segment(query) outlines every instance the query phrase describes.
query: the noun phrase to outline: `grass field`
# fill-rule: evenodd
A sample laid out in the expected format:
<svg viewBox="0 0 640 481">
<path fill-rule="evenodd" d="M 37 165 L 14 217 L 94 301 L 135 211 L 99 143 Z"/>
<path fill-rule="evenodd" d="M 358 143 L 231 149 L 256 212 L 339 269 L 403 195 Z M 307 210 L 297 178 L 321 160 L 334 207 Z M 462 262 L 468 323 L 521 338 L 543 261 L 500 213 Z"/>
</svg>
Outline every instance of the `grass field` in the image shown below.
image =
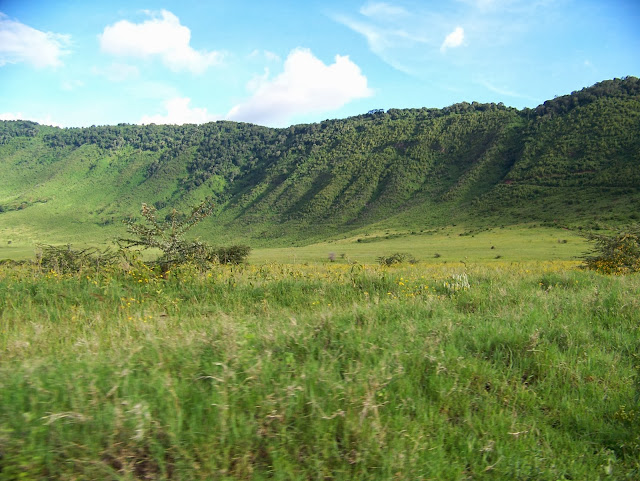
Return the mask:
<svg viewBox="0 0 640 481">
<path fill-rule="evenodd" d="M 432 264 L 441 264 L 447 262 L 470 262 L 491 263 L 559 260 L 564 261 L 574 260 L 588 248 L 586 241 L 575 232 L 554 228 L 526 226 L 520 226 L 472 231 L 451 227 L 432 231 L 412 233 L 388 231 L 374 232 L 333 241 L 314 244 L 303 247 L 271 248 L 255 249 L 250 259 L 252 263 L 280 262 L 284 263 L 313 262 L 327 261 L 330 254 L 334 254 L 335 260 L 365 263 L 375 263 L 378 257 L 398 252 L 408 253 L 420 261 Z"/>
<path fill-rule="evenodd" d="M 503 262 L 574 260 L 588 248 L 585 239 L 576 232 L 562 229 L 529 225 L 521 225 L 502 228 L 488 229 L 473 231 L 458 227 L 451 227 L 415 233 L 394 230 L 368 231 L 362 234 L 300 247 L 266 247 L 254 249 L 248 259 L 251 264 L 262 264 L 272 262 L 291 264 L 325 262 L 329 260 L 329 254 L 333 253 L 336 261 L 343 262 L 375 263 L 378 257 L 398 252 L 408 253 L 419 260 L 428 263 L 458 262 L 463 261 L 489 263 L 496 261 Z M 36 250 L 36 237 L 14 236 L 23 241 L 0 242 L 0 259 L 24 259 L 33 258 Z M 98 244 L 91 242 L 91 231 L 86 231 L 84 237 L 61 240 L 52 244 L 70 243 L 76 246 L 95 245 L 105 247 L 108 243 Z"/>
<path fill-rule="evenodd" d="M 438 246 L 443 258 L 388 268 L 368 263 L 351 264 L 338 257 L 357 257 L 348 247 L 383 245 L 376 242 L 335 243 L 313 247 L 294 264 L 254 262 L 275 251 L 259 251 L 251 264 L 201 272 L 186 266 L 161 279 L 139 264 L 72 275 L 42 272 L 29 265 L 0 267 L 0 479 L 172 479 L 486 479 L 545 480 L 638 479 L 640 475 L 640 322 L 640 276 L 609 277 L 577 269 L 575 260 L 517 262 L 509 258 L 461 263 L 452 260 L 468 251 L 467 239 L 486 241 L 490 255 L 504 247 L 494 234 L 480 233 L 475 236 L 450 236 L 453 244 Z M 559 253 L 575 244 L 572 239 L 556 245 Z M 329 246 L 338 256 L 335 263 L 325 261 Z M 446 247 L 457 249 L 445 265 Z M 379 254 L 372 249 L 365 259 Z M 321 255 L 321 262 L 307 262 Z"/>
</svg>

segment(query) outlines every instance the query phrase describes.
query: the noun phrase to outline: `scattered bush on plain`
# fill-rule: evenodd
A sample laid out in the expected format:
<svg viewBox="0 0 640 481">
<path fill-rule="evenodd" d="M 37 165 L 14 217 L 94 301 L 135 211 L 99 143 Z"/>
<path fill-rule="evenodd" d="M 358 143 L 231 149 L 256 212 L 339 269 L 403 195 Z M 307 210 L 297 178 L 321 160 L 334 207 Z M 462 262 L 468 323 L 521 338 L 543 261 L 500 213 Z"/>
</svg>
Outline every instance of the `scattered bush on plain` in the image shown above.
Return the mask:
<svg viewBox="0 0 640 481">
<path fill-rule="evenodd" d="M 583 261 L 582 267 L 588 269 L 597 271 L 606 274 L 626 274 L 640 271 L 640 224 L 636 223 L 628 227 L 624 230 L 619 230 L 610 235 L 590 232 L 582 235 L 590 242 L 593 243 L 593 248 L 586 254 L 580 257 Z"/>
<path fill-rule="evenodd" d="M 177 266 L 189 262 L 193 263 L 201 268 L 205 268 L 214 263 L 229 264 L 238 264 L 244 261 L 250 252 L 250 247 L 242 245 L 236 245 L 228 247 L 214 247 L 199 240 L 186 240 L 185 235 L 190 229 L 212 214 L 214 207 L 210 201 L 206 200 L 193 207 L 189 215 L 180 214 L 175 208 L 163 221 L 157 219 L 155 207 L 142 203 L 141 212 L 145 222 L 138 222 L 132 219 L 128 219 L 124 221 L 132 238 L 119 238 L 118 242 L 122 249 L 132 249 L 136 248 L 147 249 L 153 248 L 161 250 L 162 254 L 154 263 L 160 267 L 163 274 Z"/>
<path fill-rule="evenodd" d="M 199 240 L 187 240 L 183 237 L 189 230 L 211 214 L 214 208 L 207 200 L 193 208 L 189 215 L 180 214 L 174 209 L 163 222 L 157 219 L 155 207 L 143 203 L 141 210 L 145 222 L 138 222 L 133 219 L 124 220 L 131 237 L 118 239 L 119 250 L 115 251 L 110 248 L 100 249 L 94 247 L 77 249 L 68 244 L 64 246 L 37 244 L 36 263 L 41 269 L 62 274 L 76 273 L 89 269 L 95 270 L 119 264 L 128 265 L 134 262 L 140 262 L 136 250 L 157 249 L 163 253 L 154 261 L 144 263 L 151 267 L 158 267 L 161 273 L 165 274 L 175 267 L 189 263 L 201 269 L 209 268 L 213 264 L 239 264 L 245 261 L 251 250 L 247 245 L 235 245 L 224 247 L 215 247 Z"/>
<path fill-rule="evenodd" d="M 62 274 L 79 272 L 86 269 L 100 269 L 117 263 L 120 258 L 119 253 L 107 248 L 102 250 L 95 248 L 73 249 L 69 243 L 65 246 L 55 246 L 42 244 L 38 244 L 36 254 L 36 263 L 43 269 L 47 271 L 52 271 Z"/>
<path fill-rule="evenodd" d="M 418 261 L 414 257 L 409 254 L 405 253 L 396 253 L 386 256 L 381 256 L 377 258 L 378 264 L 383 265 L 390 266 L 407 262 L 413 264 Z"/>
</svg>

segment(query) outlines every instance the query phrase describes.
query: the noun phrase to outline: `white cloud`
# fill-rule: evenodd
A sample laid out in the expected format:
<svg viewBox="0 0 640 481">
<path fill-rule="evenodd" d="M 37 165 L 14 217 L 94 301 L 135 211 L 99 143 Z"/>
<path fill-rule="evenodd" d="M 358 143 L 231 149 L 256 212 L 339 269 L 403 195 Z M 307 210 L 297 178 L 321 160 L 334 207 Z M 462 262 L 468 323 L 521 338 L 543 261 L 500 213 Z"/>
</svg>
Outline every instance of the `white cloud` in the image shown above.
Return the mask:
<svg viewBox="0 0 640 481">
<path fill-rule="evenodd" d="M 6 15 L 0 12 L 0 66 L 23 62 L 28 63 L 37 68 L 54 67 L 62 65 L 61 57 L 69 53 L 66 49 L 70 42 L 70 36 L 49 32 L 43 32 L 11 19 Z"/>
<path fill-rule="evenodd" d="M 334 19 L 357 33 L 363 35 L 366 39 L 371 51 L 394 68 L 405 73 L 411 73 L 410 62 L 401 61 L 395 53 L 399 50 L 408 49 L 414 52 L 415 44 L 424 44 L 429 41 L 420 35 L 410 33 L 404 27 L 399 25 L 402 22 L 385 22 L 383 26 L 357 21 L 345 16 L 335 16 Z"/>
<path fill-rule="evenodd" d="M 173 99 L 181 96 L 180 90 L 172 85 L 160 82 L 150 81 L 144 81 L 140 82 L 135 82 L 126 87 L 126 93 L 133 98 L 159 100 Z"/>
<path fill-rule="evenodd" d="M 524 97 L 523 95 L 516 92 L 503 87 L 499 87 L 487 81 L 482 79 L 478 79 L 477 82 L 484 87 L 492 92 L 499 94 L 503 96 L 518 97 Z"/>
<path fill-rule="evenodd" d="M 281 58 L 276 54 L 270 51 L 266 50 L 262 50 L 254 49 L 249 56 L 251 58 L 259 58 L 263 57 L 266 60 L 272 62 L 280 62 Z"/>
<path fill-rule="evenodd" d="M 123 63 L 115 62 L 104 68 L 93 67 L 92 74 L 104 76 L 109 80 L 113 82 L 121 82 L 132 79 L 138 78 L 140 73 L 138 68 L 135 66 Z"/>
<path fill-rule="evenodd" d="M 37 123 L 43 125 L 48 125 L 58 127 L 62 127 L 62 125 L 56 122 L 52 121 L 51 116 L 47 115 L 43 117 L 36 116 L 32 117 L 28 115 L 25 115 L 21 112 L 14 112 L 16 113 L 8 112 L 0 113 L 0 120 L 29 120 Z"/>
<path fill-rule="evenodd" d="M 218 64 L 222 61 L 223 54 L 216 51 L 197 51 L 190 46 L 191 34 L 190 29 L 180 24 L 179 18 L 167 10 L 162 10 L 159 15 L 149 12 L 145 12 L 152 17 L 138 24 L 123 20 L 106 27 L 99 37 L 102 50 L 113 55 L 146 58 L 156 56 L 160 57 L 165 65 L 173 71 L 187 70 L 193 73 L 202 73 L 210 66 Z"/>
<path fill-rule="evenodd" d="M 270 71 L 268 67 L 265 67 L 262 75 L 257 75 L 252 78 L 247 84 L 247 89 L 252 92 L 256 91 L 268 81 L 270 75 Z"/>
<path fill-rule="evenodd" d="M 360 68 L 346 56 L 336 55 L 334 64 L 326 65 L 307 49 L 298 48 L 292 51 L 287 58 L 284 65 L 284 71 L 273 79 L 252 80 L 250 87 L 254 89 L 254 94 L 250 99 L 233 107 L 227 115 L 228 119 L 271 125 L 277 124 L 281 125 L 294 115 L 331 111 L 341 107 L 352 100 L 371 96 L 373 92 L 367 85 L 367 79 L 361 72 Z"/>
<path fill-rule="evenodd" d="M 456 0 L 459 2 L 467 5 L 480 11 L 503 11 L 514 7 L 519 9 L 522 5 L 526 8 L 532 7 L 543 6 L 548 3 L 556 1 L 554 0 Z"/>
<path fill-rule="evenodd" d="M 402 7 L 392 5 L 388 3 L 382 2 L 371 2 L 360 8 L 360 13 L 363 15 L 369 17 L 385 17 L 383 18 L 404 16 L 409 13 Z"/>
<path fill-rule="evenodd" d="M 452 32 L 447 35 L 440 48 L 440 51 L 443 52 L 449 48 L 455 48 L 461 46 L 464 40 L 464 29 L 458 25 Z"/>
<path fill-rule="evenodd" d="M 480 9 L 488 9 L 494 7 L 501 2 L 498 0 L 458 0 L 459 2 L 464 3 L 472 7 Z"/>
<path fill-rule="evenodd" d="M 61 88 L 66 91 L 72 91 L 76 89 L 84 86 L 84 82 L 80 80 L 66 80 L 68 81 L 63 81 L 61 85 Z"/>
<path fill-rule="evenodd" d="M 174 124 L 178 125 L 187 124 L 198 124 L 218 120 L 222 117 L 209 114 L 206 108 L 193 108 L 189 107 L 191 99 L 184 97 L 178 97 L 167 100 L 164 104 L 167 111 L 167 115 L 161 115 L 143 116 L 139 123 L 142 124 Z"/>
<path fill-rule="evenodd" d="M 281 58 L 276 54 L 272 52 L 265 50 L 264 53 L 266 59 L 270 61 L 279 62 L 281 61 Z"/>
</svg>

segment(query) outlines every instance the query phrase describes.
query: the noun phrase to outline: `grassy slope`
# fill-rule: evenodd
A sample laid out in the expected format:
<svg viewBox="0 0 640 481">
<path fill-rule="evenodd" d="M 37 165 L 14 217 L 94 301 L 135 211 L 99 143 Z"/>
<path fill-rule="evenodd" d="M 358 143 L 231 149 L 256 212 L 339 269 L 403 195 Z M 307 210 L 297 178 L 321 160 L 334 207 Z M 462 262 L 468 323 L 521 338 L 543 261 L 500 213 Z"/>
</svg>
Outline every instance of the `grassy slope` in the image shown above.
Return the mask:
<svg viewBox="0 0 640 481">
<path fill-rule="evenodd" d="M 640 209 L 640 98 L 617 92 L 554 114 L 535 115 L 494 106 L 477 107 L 453 106 L 450 111 L 400 110 L 283 129 L 270 129 L 226 122 L 185 127 L 125 126 L 64 131 L 47 127 L 31 127 L 26 135 L 3 138 L 0 147 L 0 249 L 10 255 L 21 255 L 38 242 L 103 243 L 124 232 L 120 219 L 136 214 L 142 202 L 160 205 L 162 216 L 174 207 L 183 210 L 207 196 L 213 196 L 219 208 L 215 218 L 207 220 L 196 234 L 215 243 L 246 242 L 258 247 L 301 245 L 389 230 L 396 233 L 418 232 L 455 224 L 475 229 L 525 223 L 555 225 L 618 224 L 637 220 Z M 14 124 L 4 122 L 0 127 L 10 131 Z"/>
</svg>

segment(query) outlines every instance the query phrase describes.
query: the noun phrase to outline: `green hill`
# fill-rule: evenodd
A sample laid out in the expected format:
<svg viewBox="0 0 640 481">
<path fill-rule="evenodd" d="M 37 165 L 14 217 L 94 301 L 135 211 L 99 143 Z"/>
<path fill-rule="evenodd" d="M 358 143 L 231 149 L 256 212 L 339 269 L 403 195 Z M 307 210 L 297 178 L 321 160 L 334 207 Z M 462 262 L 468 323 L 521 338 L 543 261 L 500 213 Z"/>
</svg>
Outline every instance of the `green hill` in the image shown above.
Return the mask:
<svg viewBox="0 0 640 481">
<path fill-rule="evenodd" d="M 126 125 L 60 129 L 23 121 L 0 121 L 0 243 L 31 244 L 35 242 L 100 242 L 123 231 L 122 218 L 137 214 L 142 201 L 155 205 L 163 216 L 172 208 L 184 209 L 208 196 L 218 205 L 217 215 L 201 226 L 200 234 L 224 242 L 241 240 L 256 245 L 288 245 L 382 229 L 419 230 L 455 224 L 478 228 L 527 222 L 569 225 L 619 224 L 637 220 L 640 209 L 640 81 L 633 77 L 606 81 L 545 103 L 534 109 L 517 110 L 500 104 L 461 103 L 442 109 L 408 109 L 370 112 L 356 117 L 277 129 L 223 121 L 201 125 L 149 126 Z"/>
</svg>

